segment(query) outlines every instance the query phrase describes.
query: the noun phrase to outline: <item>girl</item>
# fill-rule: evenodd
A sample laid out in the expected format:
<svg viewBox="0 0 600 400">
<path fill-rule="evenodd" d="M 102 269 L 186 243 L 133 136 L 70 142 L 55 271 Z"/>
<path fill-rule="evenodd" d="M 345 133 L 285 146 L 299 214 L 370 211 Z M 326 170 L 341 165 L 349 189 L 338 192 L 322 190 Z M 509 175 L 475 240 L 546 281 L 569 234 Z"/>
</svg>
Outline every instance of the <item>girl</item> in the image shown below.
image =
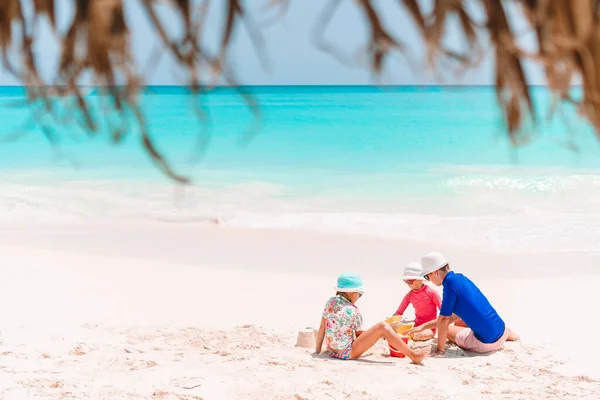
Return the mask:
<svg viewBox="0 0 600 400">
<path fill-rule="evenodd" d="M 414 363 L 418 364 L 425 358 L 426 354 L 422 352 L 417 352 L 410 348 L 392 328 L 389 324 L 382 322 L 365 331 L 361 330 L 363 322 L 361 313 L 355 305 L 356 301 L 363 295 L 364 287 L 360 276 L 352 274 L 341 274 L 337 279 L 336 295 L 328 300 L 324 309 L 316 342 L 316 353 L 321 354 L 324 338 L 325 340 L 328 354 L 332 357 L 345 360 L 350 359 L 358 359 L 362 354 L 375 345 L 380 338 L 384 338 L 393 346 L 409 357 Z"/>
<path fill-rule="evenodd" d="M 394 315 L 403 315 L 409 304 L 412 304 L 415 310 L 415 326 L 419 326 L 427 322 L 437 319 L 437 314 L 441 306 L 441 300 L 439 294 L 433 289 L 424 283 L 424 279 L 421 275 L 422 269 L 421 264 L 416 262 L 411 262 L 405 266 L 403 279 L 410 288 L 409 292 L 404 298 Z M 412 335 L 412 339 L 418 341 L 422 341 L 430 339 L 435 336 L 435 329 L 426 329 Z"/>
</svg>

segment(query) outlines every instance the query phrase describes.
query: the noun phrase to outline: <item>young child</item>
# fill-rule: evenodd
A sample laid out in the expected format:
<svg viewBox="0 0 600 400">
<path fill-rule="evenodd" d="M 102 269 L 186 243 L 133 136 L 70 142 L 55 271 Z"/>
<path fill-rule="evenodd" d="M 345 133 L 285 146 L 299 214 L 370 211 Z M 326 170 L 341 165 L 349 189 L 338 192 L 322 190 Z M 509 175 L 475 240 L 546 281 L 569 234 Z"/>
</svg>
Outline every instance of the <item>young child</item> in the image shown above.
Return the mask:
<svg viewBox="0 0 600 400">
<path fill-rule="evenodd" d="M 424 283 L 424 279 L 421 275 L 422 268 L 420 263 L 412 262 L 405 266 L 403 280 L 409 286 L 411 290 L 404 298 L 394 315 L 403 315 L 409 304 L 412 304 L 415 310 L 415 327 L 436 319 L 438 311 L 441 307 L 441 300 L 439 294 L 433 289 Z M 412 339 L 418 341 L 422 341 L 434 338 L 436 329 L 426 329 L 426 330 L 413 334 Z"/>
<path fill-rule="evenodd" d="M 321 317 L 321 322 L 316 342 L 316 353 L 321 354 L 324 339 L 330 357 L 346 360 L 351 359 L 357 359 L 365 352 L 376 344 L 381 338 L 385 338 L 388 342 L 411 359 L 414 363 L 419 364 L 427 355 L 423 352 L 417 352 L 409 347 L 388 323 L 382 322 L 365 331 L 362 330 L 363 321 L 362 316 L 355 303 L 363 295 L 364 287 L 360 276 L 352 274 L 341 274 L 337 279 L 336 295 L 328 300 Z"/>
</svg>

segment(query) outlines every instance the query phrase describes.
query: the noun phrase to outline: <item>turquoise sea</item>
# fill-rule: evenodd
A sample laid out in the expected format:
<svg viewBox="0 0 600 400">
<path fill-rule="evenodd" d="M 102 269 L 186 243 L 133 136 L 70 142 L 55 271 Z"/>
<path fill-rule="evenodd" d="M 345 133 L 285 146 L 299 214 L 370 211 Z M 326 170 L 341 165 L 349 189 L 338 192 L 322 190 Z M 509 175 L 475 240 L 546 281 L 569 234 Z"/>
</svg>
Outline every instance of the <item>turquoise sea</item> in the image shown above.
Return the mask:
<svg viewBox="0 0 600 400">
<path fill-rule="evenodd" d="M 180 87 L 150 87 L 141 98 L 152 135 L 177 171 L 194 179 L 191 186 L 183 188 L 173 184 L 153 164 L 142 150 L 136 128 L 118 147 L 110 144 L 108 131 L 90 137 L 73 124 L 57 128 L 57 146 L 51 146 L 41 130 L 26 125 L 32 109 L 23 104 L 24 96 L 22 88 L 0 88 L 0 136 L 10 139 L 0 144 L 0 217 L 7 219 L 34 218 L 58 219 L 97 218 L 148 219 L 181 223 L 202 222 L 250 228 L 304 229 L 446 242 L 462 246 L 503 251 L 569 250 L 596 251 L 600 248 L 600 141 L 572 109 L 565 106 L 549 121 L 546 114 L 552 99 L 544 87 L 532 89 L 541 120 L 532 129 L 533 143 L 515 150 L 508 141 L 493 87 L 339 87 L 286 86 L 245 88 L 255 95 L 262 115 L 257 119 L 234 89 L 219 88 L 203 97 L 203 105 L 211 119 L 202 124 L 192 109 L 193 99 Z M 569 139 L 579 147 L 578 153 L 568 146 Z M 25 126 L 25 135 L 11 139 Z M 89 100 L 96 103 L 99 97 L 92 93 Z"/>
</svg>

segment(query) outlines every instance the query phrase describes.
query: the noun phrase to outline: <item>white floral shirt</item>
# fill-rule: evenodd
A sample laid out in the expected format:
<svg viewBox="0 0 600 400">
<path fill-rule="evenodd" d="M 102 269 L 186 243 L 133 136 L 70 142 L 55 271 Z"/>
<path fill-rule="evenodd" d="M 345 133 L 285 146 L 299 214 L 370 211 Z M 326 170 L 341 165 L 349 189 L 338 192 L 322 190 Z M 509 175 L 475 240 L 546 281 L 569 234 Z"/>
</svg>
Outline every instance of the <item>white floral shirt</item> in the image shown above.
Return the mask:
<svg viewBox="0 0 600 400">
<path fill-rule="evenodd" d="M 363 320 L 362 316 L 358 308 L 344 297 L 338 295 L 329 299 L 326 304 L 322 316 L 326 320 L 325 331 L 325 342 L 327 347 L 333 350 L 343 350 L 353 343 L 355 336 L 354 332 L 362 330 Z"/>
</svg>

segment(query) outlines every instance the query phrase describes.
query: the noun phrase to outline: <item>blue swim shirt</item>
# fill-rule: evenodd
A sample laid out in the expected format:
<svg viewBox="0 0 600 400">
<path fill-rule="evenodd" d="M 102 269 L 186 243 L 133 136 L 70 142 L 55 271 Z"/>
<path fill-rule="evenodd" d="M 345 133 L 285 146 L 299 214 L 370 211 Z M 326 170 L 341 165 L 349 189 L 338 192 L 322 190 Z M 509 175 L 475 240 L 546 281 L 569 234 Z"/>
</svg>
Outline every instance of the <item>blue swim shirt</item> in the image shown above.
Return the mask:
<svg viewBox="0 0 600 400">
<path fill-rule="evenodd" d="M 440 315 L 445 316 L 450 316 L 454 313 L 463 320 L 469 327 L 473 331 L 476 338 L 483 343 L 494 343 L 502 336 L 505 330 L 505 324 L 488 300 L 474 283 L 468 278 L 462 274 L 450 271 L 446 276 L 443 282 L 443 297 Z"/>
</svg>

